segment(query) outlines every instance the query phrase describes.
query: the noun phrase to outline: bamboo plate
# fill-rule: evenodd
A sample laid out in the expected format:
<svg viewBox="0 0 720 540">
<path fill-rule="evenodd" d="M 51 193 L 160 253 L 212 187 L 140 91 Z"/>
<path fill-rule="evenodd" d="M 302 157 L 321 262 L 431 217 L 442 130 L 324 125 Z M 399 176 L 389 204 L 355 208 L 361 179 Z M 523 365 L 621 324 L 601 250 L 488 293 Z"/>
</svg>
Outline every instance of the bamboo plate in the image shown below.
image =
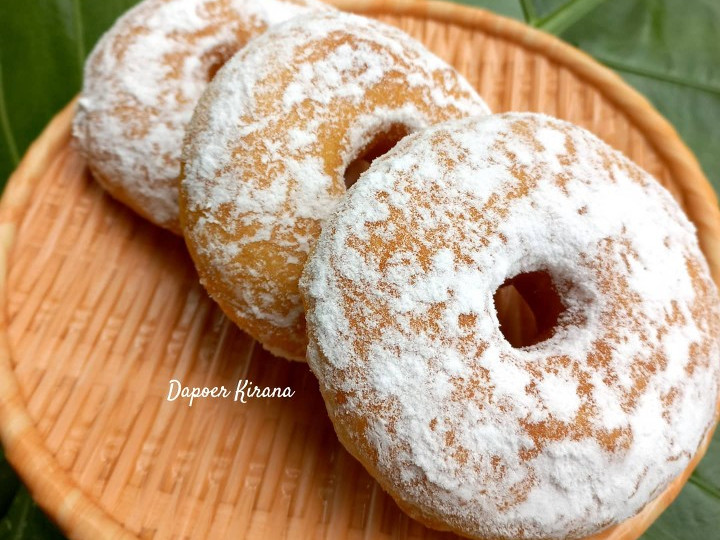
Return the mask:
<svg viewBox="0 0 720 540">
<path fill-rule="evenodd" d="M 50 123 L 11 178 L 0 205 L 0 302 L 4 306 L 0 336 L 0 433 L 8 457 L 41 505 L 70 537 L 79 539 L 120 538 L 438 538 L 450 536 L 426 529 L 408 518 L 337 442 L 314 380 L 306 366 L 270 357 L 227 321 L 201 289 L 181 240 L 148 224 L 106 196 L 89 177 L 83 163 L 69 145 L 72 103 Z M 462 71 L 496 111 L 537 109 L 584 125 L 643 166 L 669 188 L 698 227 L 702 248 L 710 261 L 716 281 L 720 278 L 720 217 L 715 196 L 696 161 L 665 120 L 615 75 L 564 43 L 521 24 L 484 12 L 443 3 L 335 1 L 350 10 L 375 16 L 408 31 Z M 190 386 L 234 386 L 239 379 L 249 379 L 259 386 L 291 386 L 296 395 L 285 399 L 256 399 L 244 404 L 222 399 L 198 400 L 193 406 L 165 400 L 173 377 Z M 602 537 L 635 539 L 678 494 L 687 473 L 633 520 L 631 529 L 611 529 Z"/>
</svg>

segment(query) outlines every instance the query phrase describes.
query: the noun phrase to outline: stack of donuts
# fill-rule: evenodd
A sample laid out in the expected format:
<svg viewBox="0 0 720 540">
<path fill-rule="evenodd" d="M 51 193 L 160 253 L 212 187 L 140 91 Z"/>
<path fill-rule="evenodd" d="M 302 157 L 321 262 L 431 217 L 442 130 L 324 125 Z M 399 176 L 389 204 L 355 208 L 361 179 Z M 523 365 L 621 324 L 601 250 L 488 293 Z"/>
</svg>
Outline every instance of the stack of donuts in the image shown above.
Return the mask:
<svg viewBox="0 0 720 540">
<path fill-rule="evenodd" d="M 184 236 L 202 284 L 231 320 L 275 355 L 310 364 L 339 439 L 407 513 L 428 526 L 477 539 L 560 539 L 589 537 L 632 518 L 683 473 L 714 426 L 720 385 L 720 301 L 691 224 L 670 194 L 638 166 L 582 128 L 545 115 L 529 113 L 493 114 L 464 77 L 400 30 L 308 0 L 146 0 L 123 16 L 100 40 L 88 60 L 74 124 L 74 139 L 95 177 L 111 195 L 157 225 Z"/>
</svg>

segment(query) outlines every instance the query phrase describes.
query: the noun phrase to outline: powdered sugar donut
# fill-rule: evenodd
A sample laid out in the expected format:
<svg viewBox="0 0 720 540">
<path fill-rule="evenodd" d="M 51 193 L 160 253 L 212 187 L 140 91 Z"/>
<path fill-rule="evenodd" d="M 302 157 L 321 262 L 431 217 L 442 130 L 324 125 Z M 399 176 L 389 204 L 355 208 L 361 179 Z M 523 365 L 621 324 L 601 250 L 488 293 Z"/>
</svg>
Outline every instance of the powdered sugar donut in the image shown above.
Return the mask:
<svg viewBox="0 0 720 540">
<path fill-rule="evenodd" d="M 264 31 L 268 25 L 319 8 L 332 9 L 314 0 L 145 0 L 120 18 L 96 45 L 85 66 L 84 83 L 74 123 L 74 136 L 81 151 L 87 159 L 93 175 L 113 196 L 156 224 L 179 233 L 177 193 L 177 181 L 184 130 L 198 98 L 219 67 L 252 37 Z"/>
<path fill-rule="evenodd" d="M 181 182 L 181 216 L 186 240 L 205 287 L 229 317 L 270 351 L 289 359 L 304 360 L 307 340 L 302 305 L 297 285 L 310 245 L 319 233 L 321 221 L 345 193 L 347 177 L 356 176 L 373 157 L 382 153 L 406 133 L 446 119 L 487 113 L 486 105 L 458 73 L 400 30 L 366 18 L 335 12 L 307 15 L 274 27 L 250 43 L 221 69 L 200 101 L 188 131 L 184 153 L 184 176 Z"/>
<path fill-rule="evenodd" d="M 644 171 L 583 129 L 544 115 L 508 114 L 445 123 L 405 139 L 367 171 L 327 221 L 306 266 L 300 286 L 306 303 L 309 337 L 308 362 L 315 373 L 339 438 L 408 513 L 430 526 L 477 538 L 580 538 L 634 516 L 686 468 L 715 421 L 720 374 L 720 312 L 718 294 L 690 223 L 671 196 Z M 538 328 L 534 336 L 514 346 L 503 336 L 493 300 L 496 290 L 512 282 L 534 311 Z"/>
</svg>

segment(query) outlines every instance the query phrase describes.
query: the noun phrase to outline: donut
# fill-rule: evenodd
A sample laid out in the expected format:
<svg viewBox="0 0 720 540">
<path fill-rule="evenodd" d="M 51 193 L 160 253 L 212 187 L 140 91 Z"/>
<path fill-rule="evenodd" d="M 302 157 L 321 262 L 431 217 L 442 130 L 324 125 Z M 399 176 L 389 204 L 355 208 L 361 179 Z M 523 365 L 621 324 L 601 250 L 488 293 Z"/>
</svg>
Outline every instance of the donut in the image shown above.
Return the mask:
<svg viewBox="0 0 720 540">
<path fill-rule="evenodd" d="M 319 233 L 322 222 L 355 179 L 375 156 L 381 155 L 406 134 L 447 119 L 488 113 L 487 106 L 460 74 L 400 30 L 367 18 L 336 12 L 305 15 L 274 27 L 248 44 L 220 70 L 200 100 L 188 130 L 183 153 L 183 172 L 180 184 L 181 221 L 186 242 L 206 290 L 236 324 L 275 355 L 304 362 L 307 341 L 302 303 L 297 285 L 309 248 Z"/>
<path fill-rule="evenodd" d="M 313 0 L 146 0 L 129 11 L 100 39 L 87 60 L 84 71 L 84 82 L 73 125 L 75 145 L 85 157 L 94 177 L 112 196 L 155 224 L 179 234 L 177 184 L 184 131 L 199 97 L 220 66 L 252 37 L 262 32 L 270 25 L 311 10 L 331 8 Z"/>
<path fill-rule="evenodd" d="M 307 360 L 316 377 L 339 439 L 407 513 L 431 527 L 478 539 L 581 539 L 634 516 L 684 471 L 714 427 L 720 382 L 720 301 L 692 226 L 670 194 L 642 169 L 582 128 L 536 113 L 508 113 L 443 123 L 406 138 L 369 168 L 326 221 L 306 264 L 299 287 L 305 302 L 309 342 Z M 502 288 L 513 287 L 534 317 L 531 332 L 504 332 L 493 300 Z"/>
</svg>

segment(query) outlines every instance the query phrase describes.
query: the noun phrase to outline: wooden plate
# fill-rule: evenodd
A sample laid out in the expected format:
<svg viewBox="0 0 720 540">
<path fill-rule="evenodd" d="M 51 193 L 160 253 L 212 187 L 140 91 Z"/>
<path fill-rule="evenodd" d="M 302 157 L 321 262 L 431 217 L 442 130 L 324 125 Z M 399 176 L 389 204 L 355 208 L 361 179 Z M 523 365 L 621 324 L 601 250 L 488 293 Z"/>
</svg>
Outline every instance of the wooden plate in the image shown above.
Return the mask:
<svg viewBox="0 0 720 540">
<path fill-rule="evenodd" d="M 337 442 L 314 380 L 306 366 L 270 357 L 228 322 L 199 285 L 182 240 L 150 225 L 108 197 L 91 179 L 69 143 L 72 103 L 50 123 L 11 178 L 0 205 L 0 302 L 4 307 L 0 325 L 0 433 L 8 457 L 41 505 L 70 537 L 81 539 L 114 538 L 436 538 L 450 536 L 428 530 L 408 518 Z M 720 277 L 720 220 L 715 196 L 696 161 L 666 121 L 649 104 L 611 72 L 562 42 L 509 19 L 447 3 L 335 1 L 344 7 L 396 25 L 415 36 L 464 73 L 495 110 L 532 110 L 546 112 L 584 125 L 640 164 L 667 186 L 694 221 L 717 282 Z M 190 386 L 234 387 L 241 378 L 260 386 L 292 387 L 293 398 L 253 399 L 244 404 L 227 399 L 196 400 L 191 409 L 185 401 L 166 401 L 171 378 Z M 679 492 L 687 474 L 627 526 L 601 535 L 613 538 L 636 538 Z"/>
</svg>

